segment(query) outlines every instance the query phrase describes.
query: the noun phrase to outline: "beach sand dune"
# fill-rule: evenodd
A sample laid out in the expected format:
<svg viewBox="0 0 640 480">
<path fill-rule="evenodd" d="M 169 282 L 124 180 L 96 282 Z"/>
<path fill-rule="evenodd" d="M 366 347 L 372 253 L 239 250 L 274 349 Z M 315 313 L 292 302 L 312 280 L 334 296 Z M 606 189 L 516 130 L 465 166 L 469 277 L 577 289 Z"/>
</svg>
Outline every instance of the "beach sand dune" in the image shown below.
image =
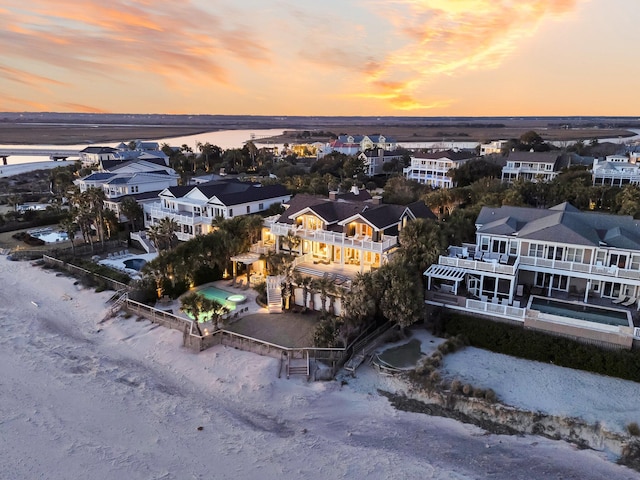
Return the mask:
<svg viewBox="0 0 640 480">
<path fill-rule="evenodd" d="M 276 479 L 325 478 L 416 479 L 500 479 L 551 478 L 610 479 L 637 478 L 636 473 L 610 462 L 603 453 L 578 449 L 568 444 L 531 436 L 513 437 L 489 435 L 476 427 L 441 418 L 397 411 L 375 389 L 393 389 L 395 384 L 365 367 L 355 380 L 307 383 L 303 378 L 277 379 L 278 360 L 219 346 L 198 354 L 181 348 L 181 333 L 122 316 L 100 323 L 106 312 L 109 292 L 98 293 L 78 287 L 72 279 L 0 256 L 0 477 L 16 479 L 123 478 L 130 479 L 245 478 Z"/>
</svg>

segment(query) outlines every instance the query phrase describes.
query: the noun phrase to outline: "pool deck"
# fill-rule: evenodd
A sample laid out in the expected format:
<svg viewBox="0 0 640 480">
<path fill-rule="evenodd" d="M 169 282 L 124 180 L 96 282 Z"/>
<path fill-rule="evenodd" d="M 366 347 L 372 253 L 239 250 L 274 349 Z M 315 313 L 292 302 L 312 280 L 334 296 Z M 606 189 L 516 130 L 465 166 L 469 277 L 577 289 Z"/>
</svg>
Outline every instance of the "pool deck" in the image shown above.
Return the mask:
<svg viewBox="0 0 640 480">
<path fill-rule="evenodd" d="M 303 314 L 287 312 L 269 314 L 267 308 L 261 306 L 256 302 L 257 294 L 255 290 L 230 285 L 230 280 L 222 280 L 201 285 L 185 293 L 185 294 L 212 286 L 232 294 L 242 294 L 247 298 L 222 324 L 223 329 L 242 335 L 285 347 L 292 348 L 301 348 L 313 346 L 313 333 L 318 321 L 319 312 L 308 312 Z M 180 299 L 169 302 L 159 302 L 155 307 L 164 310 L 172 310 L 174 314 L 188 318 L 185 313 L 180 310 Z M 208 324 L 202 323 L 200 328 L 207 328 Z"/>
</svg>

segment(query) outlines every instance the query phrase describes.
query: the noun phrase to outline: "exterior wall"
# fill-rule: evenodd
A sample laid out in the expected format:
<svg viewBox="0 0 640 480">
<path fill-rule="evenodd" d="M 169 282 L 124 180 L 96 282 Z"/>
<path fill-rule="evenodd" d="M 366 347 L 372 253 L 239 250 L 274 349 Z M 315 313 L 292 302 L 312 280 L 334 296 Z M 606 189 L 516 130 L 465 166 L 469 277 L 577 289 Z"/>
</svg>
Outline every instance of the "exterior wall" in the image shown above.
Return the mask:
<svg viewBox="0 0 640 480">
<path fill-rule="evenodd" d="M 453 185 L 452 179 L 447 175 L 450 169 L 455 168 L 461 163 L 455 162 L 446 158 L 438 159 L 430 159 L 411 157 L 411 165 L 402 171 L 407 179 L 416 181 L 422 184 L 428 185 L 434 188 L 451 188 Z"/>
<path fill-rule="evenodd" d="M 502 170 L 502 182 L 511 183 L 520 178 L 524 180 L 533 181 L 541 180 L 544 181 L 549 181 L 556 177 L 558 173 L 554 171 L 554 163 L 536 162 L 521 162 L 507 161 L 507 165 Z"/>
</svg>

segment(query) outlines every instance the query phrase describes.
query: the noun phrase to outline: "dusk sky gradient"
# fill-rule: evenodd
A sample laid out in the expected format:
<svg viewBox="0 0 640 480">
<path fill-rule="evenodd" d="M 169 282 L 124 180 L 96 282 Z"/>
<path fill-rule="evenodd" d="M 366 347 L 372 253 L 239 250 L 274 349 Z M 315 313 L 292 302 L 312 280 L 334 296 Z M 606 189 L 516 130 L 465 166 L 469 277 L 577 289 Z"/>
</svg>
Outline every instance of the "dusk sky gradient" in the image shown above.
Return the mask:
<svg viewBox="0 0 640 480">
<path fill-rule="evenodd" d="M 72 112 L 291 115 L 406 115 L 427 116 L 596 115 L 640 115 L 640 65 L 635 54 L 640 42 L 640 0 L 271 0 L 189 0 L 3 0 L 0 5 L 3 27 L 0 33 L 0 111 L 47 111 Z"/>
</svg>

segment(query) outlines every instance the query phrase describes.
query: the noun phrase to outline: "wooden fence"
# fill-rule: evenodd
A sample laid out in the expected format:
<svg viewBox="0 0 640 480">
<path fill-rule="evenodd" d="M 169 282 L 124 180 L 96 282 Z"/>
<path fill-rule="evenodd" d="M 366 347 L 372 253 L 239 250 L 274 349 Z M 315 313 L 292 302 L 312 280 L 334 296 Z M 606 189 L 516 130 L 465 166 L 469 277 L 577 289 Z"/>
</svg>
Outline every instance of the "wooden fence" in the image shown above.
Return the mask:
<svg viewBox="0 0 640 480">
<path fill-rule="evenodd" d="M 89 277 L 98 283 L 104 285 L 109 289 L 116 290 L 129 289 L 128 285 L 105 276 L 90 271 L 83 268 L 64 261 L 47 255 L 42 255 L 42 259 L 46 265 L 52 266 L 66 271 L 75 276 L 84 277 Z"/>
</svg>

